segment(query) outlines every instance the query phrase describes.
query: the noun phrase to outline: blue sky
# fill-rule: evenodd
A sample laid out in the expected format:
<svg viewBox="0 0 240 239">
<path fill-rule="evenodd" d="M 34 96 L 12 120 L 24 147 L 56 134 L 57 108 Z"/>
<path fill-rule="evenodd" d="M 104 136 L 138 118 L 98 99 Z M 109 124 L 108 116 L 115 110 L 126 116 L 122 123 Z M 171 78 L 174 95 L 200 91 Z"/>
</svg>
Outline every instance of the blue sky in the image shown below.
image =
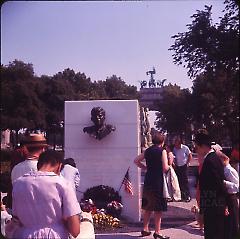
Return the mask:
<svg viewBox="0 0 240 239">
<path fill-rule="evenodd" d="M 67 68 L 82 72 L 93 81 L 104 80 L 114 74 L 120 77 L 128 84 L 140 86 L 139 81 L 148 79 L 146 72 L 154 66 L 156 70 L 155 80 L 161 80 L 166 78 L 168 83 L 178 84 L 183 88 L 190 88 L 192 83 L 183 67 L 174 65 L 172 59 L 171 53 L 168 49 L 173 43 L 171 36 L 187 30 L 186 24 L 192 23 L 190 16 L 198 10 L 204 9 L 204 5 L 212 5 L 214 23 L 219 21 L 218 17 L 222 15 L 221 11 L 224 9 L 224 0 L 188 0 L 182 1 L 176 0 L 174 1 L 76 1 L 41 2 L 21 1 L 17 2 L 13 1 L 6 2 L 1 9 L 1 63 L 5 65 L 16 59 L 33 64 L 36 75 L 52 75 Z"/>
</svg>

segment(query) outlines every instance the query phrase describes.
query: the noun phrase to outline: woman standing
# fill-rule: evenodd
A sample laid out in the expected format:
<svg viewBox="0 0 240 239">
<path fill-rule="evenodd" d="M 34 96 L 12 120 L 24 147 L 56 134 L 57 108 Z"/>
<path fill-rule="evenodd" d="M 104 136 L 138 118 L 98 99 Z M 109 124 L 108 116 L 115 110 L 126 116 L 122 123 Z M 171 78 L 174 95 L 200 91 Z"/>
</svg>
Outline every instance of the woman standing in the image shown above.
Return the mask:
<svg viewBox="0 0 240 239">
<path fill-rule="evenodd" d="M 164 236 L 160 234 L 161 227 L 161 223 L 162 211 L 167 211 L 167 202 L 165 198 L 163 198 L 163 173 L 167 171 L 169 168 L 166 149 L 163 149 L 164 141 L 165 136 L 157 131 L 153 136 L 153 140 L 152 138 L 153 145 L 149 147 L 146 151 L 136 157 L 134 163 L 140 168 L 147 171 L 145 177 L 142 198 L 142 209 L 144 210 L 143 221 L 143 229 L 141 233 L 142 236 L 148 236 L 152 233 L 149 230 L 149 223 L 152 212 L 154 212 L 155 230 L 153 237 L 156 239 L 158 238 L 163 239 L 163 238 L 168 239 L 170 238 L 168 236 Z M 146 161 L 146 167 L 143 163 L 144 158 Z"/>
</svg>

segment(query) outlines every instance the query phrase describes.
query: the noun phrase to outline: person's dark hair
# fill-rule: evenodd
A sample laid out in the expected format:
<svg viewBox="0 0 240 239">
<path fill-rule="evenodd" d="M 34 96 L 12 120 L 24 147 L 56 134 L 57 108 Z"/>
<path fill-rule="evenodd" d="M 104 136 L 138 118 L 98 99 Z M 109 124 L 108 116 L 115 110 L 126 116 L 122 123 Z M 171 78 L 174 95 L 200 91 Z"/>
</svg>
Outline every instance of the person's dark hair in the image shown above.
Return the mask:
<svg viewBox="0 0 240 239">
<path fill-rule="evenodd" d="M 94 117 L 97 115 L 99 115 L 99 114 L 104 116 L 105 118 L 105 110 L 103 108 L 99 107 L 94 107 L 91 111 L 91 116 Z"/>
<path fill-rule="evenodd" d="M 176 142 L 174 141 L 179 141 L 182 145 L 183 141 L 181 135 L 176 135 L 173 140 L 174 144 Z"/>
<path fill-rule="evenodd" d="M 17 146 L 15 150 L 11 152 L 11 169 L 12 171 L 13 167 L 19 163 L 24 161 L 24 159 L 25 161 L 27 157 L 29 153 L 29 152 L 26 146 L 24 145 L 20 145 L 22 146 Z"/>
<path fill-rule="evenodd" d="M 195 135 L 194 142 L 198 145 L 200 146 L 205 145 L 209 147 L 211 147 L 212 139 L 207 130 L 205 129 L 199 129 Z"/>
<path fill-rule="evenodd" d="M 164 147 L 164 149 L 168 150 L 167 149 L 167 148 L 172 152 L 174 148 L 174 145 L 172 144 L 165 144 Z"/>
<path fill-rule="evenodd" d="M 64 161 L 64 165 L 69 164 L 67 165 L 71 165 L 71 166 L 76 168 L 76 164 L 73 158 L 66 158 Z"/>
<path fill-rule="evenodd" d="M 152 138 L 152 143 L 155 145 L 159 145 L 163 143 L 165 139 L 165 137 L 162 133 L 158 132 L 155 132 Z"/>
<path fill-rule="evenodd" d="M 52 150 L 48 150 L 40 154 L 39 159 L 37 165 L 38 170 L 45 164 L 49 164 L 49 163 L 53 166 L 55 166 L 57 164 L 63 163 L 63 155 L 60 153 L 56 151 Z"/>
</svg>

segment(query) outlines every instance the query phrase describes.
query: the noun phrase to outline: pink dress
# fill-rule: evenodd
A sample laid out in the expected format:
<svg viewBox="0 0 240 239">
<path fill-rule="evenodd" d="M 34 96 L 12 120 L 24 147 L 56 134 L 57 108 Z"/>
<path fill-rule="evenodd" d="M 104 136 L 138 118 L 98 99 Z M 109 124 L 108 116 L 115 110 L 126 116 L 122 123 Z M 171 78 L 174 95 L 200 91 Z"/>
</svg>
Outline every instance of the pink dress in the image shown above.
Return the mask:
<svg viewBox="0 0 240 239">
<path fill-rule="evenodd" d="M 59 238 L 64 239 L 68 238 L 68 233 L 63 223 L 63 219 L 81 213 L 81 210 L 74 191 L 72 187 L 68 184 L 66 180 L 52 172 L 43 172 L 40 171 L 27 174 L 15 181 L 13 185 L 13 214 L 19 218 L 23 226 L 15 235 L 16 238 L 39 239 L 48 239 L 52 238 L 57 239 Z"/>
</svg>

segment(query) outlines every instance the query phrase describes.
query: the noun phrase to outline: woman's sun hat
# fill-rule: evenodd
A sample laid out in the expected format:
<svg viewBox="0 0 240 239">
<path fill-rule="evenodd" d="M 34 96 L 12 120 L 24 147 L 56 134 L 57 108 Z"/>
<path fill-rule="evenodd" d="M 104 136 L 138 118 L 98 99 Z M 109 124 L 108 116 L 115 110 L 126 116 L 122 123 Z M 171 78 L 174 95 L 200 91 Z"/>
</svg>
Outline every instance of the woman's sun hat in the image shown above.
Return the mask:
<svg viewBox="0 0 240 239">
<path fill-rule="evenodd" d="M 25 137 L 22 142 L 22 144 L 28 147 L 47 147 L 48 145 L 46 139 L 43 134 L 30 134 L 26 136 Z"/>
</svg>

